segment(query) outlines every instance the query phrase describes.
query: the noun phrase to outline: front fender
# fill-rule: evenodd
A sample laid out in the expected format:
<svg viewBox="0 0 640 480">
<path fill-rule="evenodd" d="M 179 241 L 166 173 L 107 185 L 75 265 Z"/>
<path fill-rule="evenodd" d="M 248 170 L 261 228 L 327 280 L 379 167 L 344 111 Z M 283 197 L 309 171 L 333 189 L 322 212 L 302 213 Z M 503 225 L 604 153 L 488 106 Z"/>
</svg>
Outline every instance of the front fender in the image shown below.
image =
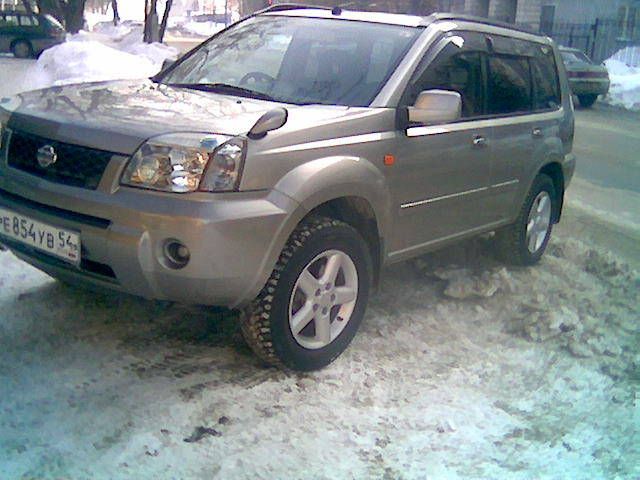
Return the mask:
<svg viewBox="0 0 640 480">
<path fill-rule="evenodd" d="M 369 160 L 351 156 L 332 156 L 306 162 L 291 170 L 277 182 L 273 189 L 293 200 L 292 205 L 296 205 L 290 212 L 273 239 L 258 270 L 255 281 L 233 307 L 245 304 L 258 294 L 268 279 L 287 240 L 296 227 L 305 216 L 316 207 L 331 200 L 346 197 L 360 197 L 369 202 L 376 216 L 380 235 L 384 238 L 389 231 L 391 197 L 384 175 Z"/>
<path fill-rule="evenodd" d="M 290 171 L 275 185 L 275 189 L 296 201 L 307 212 L 328 201 L 344 197 L 359 197 L 365 199 L 371 206 L 375 214 L 380 235 L 385 237 L 390 227 L 391 196 L 385 177 L 379 169 L 367 159 L 351 156 L 331 156 L 306 162 Z"/>
</svg>

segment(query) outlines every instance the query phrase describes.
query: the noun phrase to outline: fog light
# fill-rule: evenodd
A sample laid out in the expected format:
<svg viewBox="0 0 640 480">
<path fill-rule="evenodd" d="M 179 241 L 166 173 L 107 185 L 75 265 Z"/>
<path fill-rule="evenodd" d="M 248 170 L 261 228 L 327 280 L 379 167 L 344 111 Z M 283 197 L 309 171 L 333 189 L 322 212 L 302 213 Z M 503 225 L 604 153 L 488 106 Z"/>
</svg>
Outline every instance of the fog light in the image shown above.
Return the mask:
<svg viewBox="0 0 640 480">
<path fill-rule="evenodd" d="M 185 267 L 188 263 L 190 259 L 190 250 L 183 244 L 176 240 L 166 240 L 164 246 L 163 251 L 166 262 L 170 268 L 179 269 Z"/>
</svg>

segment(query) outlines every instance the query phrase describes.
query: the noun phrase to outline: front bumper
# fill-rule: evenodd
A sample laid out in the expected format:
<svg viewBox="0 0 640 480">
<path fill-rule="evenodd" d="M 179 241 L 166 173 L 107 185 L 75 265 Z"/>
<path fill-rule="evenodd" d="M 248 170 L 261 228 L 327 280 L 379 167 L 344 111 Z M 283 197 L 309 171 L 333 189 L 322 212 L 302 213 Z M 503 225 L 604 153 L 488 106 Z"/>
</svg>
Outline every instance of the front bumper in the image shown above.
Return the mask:
<svg viewBox="0 0 640 480">
<path fill-rule="evenodd" d="M 0 242 L 8 246 L 17 256 L 47 273 L 75 282 L 84 282 L 152 299 L 175 301 L 183 303 L 235 307 L 250 301 L 259 291 L 272 269 L 273 253 L 281 240 L 286 220 L 298 204 L 278 191 L 216 194 L 198 193 L 182 195 L 160 193 L 118 186 L 110 192 L 110 181 L 104 179 L 97 191 L 93 191 L 56 184 L 15 170 L 0 164 L 0 205 L 46 223 L 80 232 L 82 247 L 82 264 L 77 267 L 0 237 Z M 178 270 L 171 269 L 163 259 L 163 244 L 168 239 L 178 239 L 190 249 L 191 257 L 187 266 Z M 113 156 L 107 176 L 117 178 L 126 161 L 125 157 Z"/>
</svg>

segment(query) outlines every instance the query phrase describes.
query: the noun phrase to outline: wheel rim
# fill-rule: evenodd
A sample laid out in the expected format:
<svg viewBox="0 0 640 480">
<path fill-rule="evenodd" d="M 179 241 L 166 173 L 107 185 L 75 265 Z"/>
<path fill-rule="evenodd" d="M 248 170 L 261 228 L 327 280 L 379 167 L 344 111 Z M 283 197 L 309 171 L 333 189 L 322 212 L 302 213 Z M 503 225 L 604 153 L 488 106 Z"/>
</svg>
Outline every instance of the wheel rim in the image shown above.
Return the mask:
<svg viewBox="0 0 640 480">
<path fill-rule="evenodd" d="M 526 241 L 529 252 L 533 254 L 539 251 L 543 245 L 548 233 L 551 221 L 551 198 L 548 192 L 542 191 L 536 197 L 531 207 L 528 218 L 526 233 Z"/>
<path fill-rule="evenodd" d="M 358 293 L 358 274 L 353 260 L 344 252 L 337 250 L 328 250 L 316 256 L 301 272 L 293 288 L 289 304 L 289 326 L 296 342 L 304 348 L 317 349 L 325 347 L 334 341 L 344 329 L 350 320 L 356 304 Z"/>
</svg>

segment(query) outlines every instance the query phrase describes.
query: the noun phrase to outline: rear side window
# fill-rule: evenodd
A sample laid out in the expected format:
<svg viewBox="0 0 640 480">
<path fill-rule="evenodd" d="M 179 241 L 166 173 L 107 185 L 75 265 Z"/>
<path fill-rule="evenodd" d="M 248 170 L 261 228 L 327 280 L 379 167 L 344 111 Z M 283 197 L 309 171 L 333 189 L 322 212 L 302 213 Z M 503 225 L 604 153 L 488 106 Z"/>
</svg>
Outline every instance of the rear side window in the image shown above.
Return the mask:
<svg viewBox="0 0 640 480">
<path fill-rule="evenodd" d="M 560 96 L 560 89 L 555 60 L 552 50 L 546 47 L 540 47 L 540 53 L 531 59 L 531 67 L 534 90 L 534 110 L 542 110 L 557 109 L 560 105 L 561 101 Z"/>
<path fill-rule="evenodd" d="M 18 16 L 16 15 L 2 15 L 4 16 L 0 16 L 0 27 L 4 27 L 17 26 L 18 24 Z"/>
<path fill-rule="evenodd" d="M 500 115 L 529 112 L 532 107 L 532 89 L 528 58 L 523 57 L 500 55 L 490 55 L 488 61 L 488 80 L 487 84 L 488 102 L 488 114 L 495 115 Z"/>
</svg>

